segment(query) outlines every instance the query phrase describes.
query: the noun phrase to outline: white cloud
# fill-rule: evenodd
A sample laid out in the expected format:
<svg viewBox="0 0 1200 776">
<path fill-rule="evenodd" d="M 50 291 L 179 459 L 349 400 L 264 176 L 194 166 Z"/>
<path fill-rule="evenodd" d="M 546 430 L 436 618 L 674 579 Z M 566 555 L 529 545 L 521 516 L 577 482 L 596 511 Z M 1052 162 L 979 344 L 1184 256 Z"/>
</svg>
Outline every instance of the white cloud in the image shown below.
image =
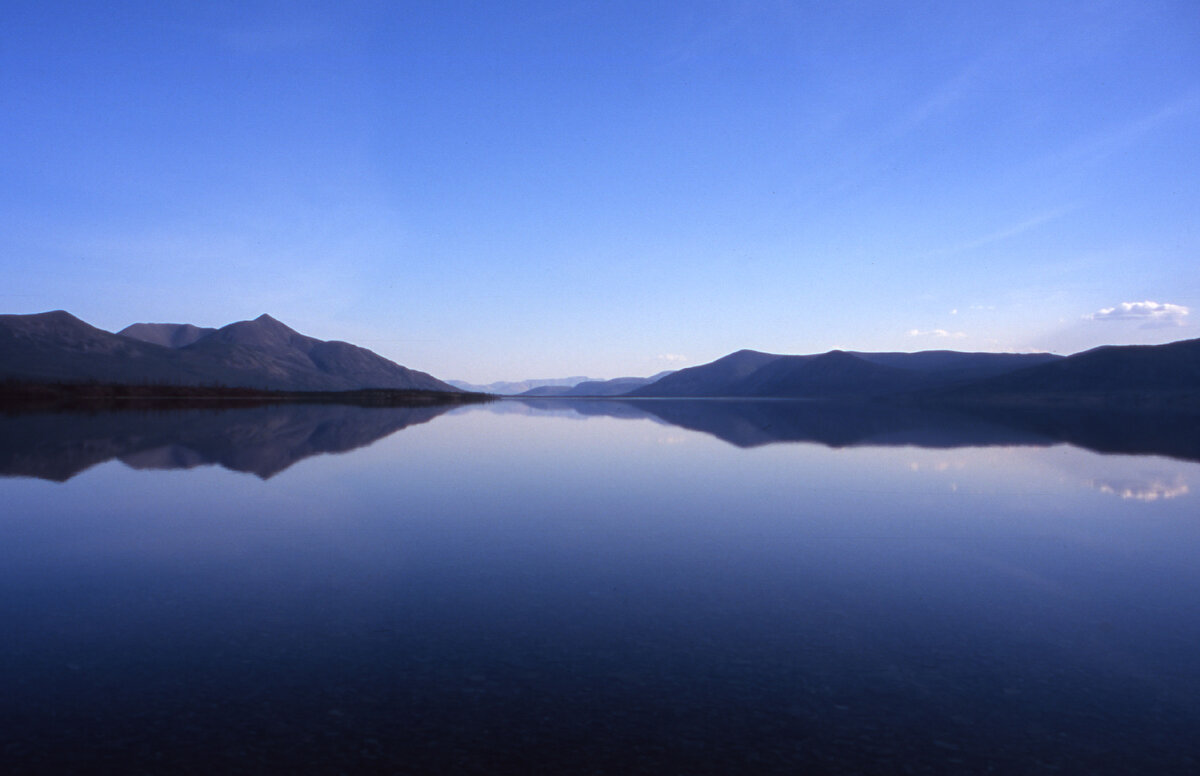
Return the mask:
<svg viewBox="0 0 1200 776">
<path fill-rule="evenodd" d="M 908 330 L 907 335 L 914 337 L 930 337 L 960 339 L 966 337 L 965 332 L 957 331 L 953 332 L 943 329 L 936 329 L 924 331 L 915 328 Z"/>
<path fill-rule="evenodd" d="M 673 354 L 667 353 L 669 354 L 660 354 L 657 359 L 670 362 L 681 362 L 689 360 L 685 355 Z"/>
<path fill-rule="evenodd" d="M 1095 321 L 1139 321 L 1150 327 L 1175 325 L 1182 326 L 1190 311 L 1188 307 L 1181 305 L 1148 301 L 1140 302 L 1124 302 L 1114 307 L 1102 309 L 1085 317 Z"/>
</svg>

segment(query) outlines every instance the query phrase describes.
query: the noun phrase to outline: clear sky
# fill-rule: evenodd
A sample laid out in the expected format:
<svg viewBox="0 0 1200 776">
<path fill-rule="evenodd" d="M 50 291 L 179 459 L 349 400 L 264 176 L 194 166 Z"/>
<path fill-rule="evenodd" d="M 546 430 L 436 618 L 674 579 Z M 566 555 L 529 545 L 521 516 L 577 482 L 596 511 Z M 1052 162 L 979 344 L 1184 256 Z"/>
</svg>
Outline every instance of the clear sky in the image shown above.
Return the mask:
<svg viewBox="0 0 1200 776">
<path fill-rule="evenodd" d="M 652 2 L 62 2 L 7 0 L 0 28 L 0 312 L 28 313 L 62 308 L 110 331 L 141 320 L 217 326 L 267 312 L 312 337 L 349 340 L 440 377 L 477 381 L 542 377 L 639 375 L 704 362 L 743 347 L 790 354 L 845 349 L 1078 350 L 1104 343 L 1161 342 L 1200 335 L 1200 4 L 1183 2 Z"/>
</svg>

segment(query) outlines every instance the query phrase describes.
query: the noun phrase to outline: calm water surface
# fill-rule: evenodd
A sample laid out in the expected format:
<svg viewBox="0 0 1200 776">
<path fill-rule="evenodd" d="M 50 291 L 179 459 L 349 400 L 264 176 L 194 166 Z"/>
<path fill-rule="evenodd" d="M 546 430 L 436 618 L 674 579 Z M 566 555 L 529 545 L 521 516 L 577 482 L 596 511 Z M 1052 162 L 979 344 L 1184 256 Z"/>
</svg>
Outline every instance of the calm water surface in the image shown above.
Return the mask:
<svg viewBox="0 0 1200 776">
<path fill-rule="evenodd" d="M 1179 455 L 1105 454 L 1063 443 L 1043 430 L 980 422 L 937 422 L 740 405 L 507 402 L 448 411 L 299 407 L 236 411 L 23 416 L 0 421 L 0 753 L 8 773 L 752 773 L 1196 773 L 1200 767 L 1200 508 L 1200 464 Z"/>
</svg>

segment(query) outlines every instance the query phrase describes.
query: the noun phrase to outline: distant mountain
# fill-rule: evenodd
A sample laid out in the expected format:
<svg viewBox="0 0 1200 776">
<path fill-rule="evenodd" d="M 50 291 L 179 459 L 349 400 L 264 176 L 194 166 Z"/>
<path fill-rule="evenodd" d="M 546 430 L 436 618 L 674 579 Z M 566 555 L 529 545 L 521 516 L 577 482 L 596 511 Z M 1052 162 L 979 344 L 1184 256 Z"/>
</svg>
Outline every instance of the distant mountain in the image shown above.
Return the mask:
<svg viewBox="0 0 1200 776">
<path fill-rule="evenodd" d="M 64 311 L 28 315 L 0 315 L 0 379 L 59 382 L 162 383 L 185 385 L 221 385 L 269 389 L 334 391 L 373 388 L 458 392 L 455 388 L 425 373 L 402 367 L 366 349 L 342 342 L 323 341 L 302 335 L 267 315 L 212 330 L 181 324 L 137 324 L 132 336 L 101 331 Z"/>
<path fill-rule="evenodd" d="M 520 381 L 500 381 L 487 384 L 474 384 L 458 380 L 447 380 L 448 383 L 463 390 L 501 395 L 517 395 L 537 388 L 548 387 L 560 387 L 569 388 L 584 382 L 595 379 L 578 375 L 564 378 L 536 379 Z"/>
<path fill-rule="evenodd" d="M 602 397 L 624 395 L 637 388 L 651 384 L 674 372 L 669 370 L 646 378 L 636 377 L 626 377 L 600 381 L 596 380 L 582 382 L 573 386 L 545 386 L 532 389 L 517 395 L 525 397 Z"/>
<path fill-rule="evenodd" d="M 120 335 L 151 343 L 173 348 L 180 348 L 189 345 L 218 330 L 214 328 L 203 328 L 188 324 L 156 323 L 135 323 L 118 332 Z"/>
<path fill-rule="evenodd" d="M 915 353 L 858 353 L 837 350 L 815 355 L 780 355 L 742 350 L 707 364 L 682 370 L 649 385 L 634 389 L 629 396 L 679 397 L 733 397 L 854 398 L 875 397 L 951 386 L 1061 359 L 1052 354 L 1006 354 L 930 351 Z"/>
</svg>

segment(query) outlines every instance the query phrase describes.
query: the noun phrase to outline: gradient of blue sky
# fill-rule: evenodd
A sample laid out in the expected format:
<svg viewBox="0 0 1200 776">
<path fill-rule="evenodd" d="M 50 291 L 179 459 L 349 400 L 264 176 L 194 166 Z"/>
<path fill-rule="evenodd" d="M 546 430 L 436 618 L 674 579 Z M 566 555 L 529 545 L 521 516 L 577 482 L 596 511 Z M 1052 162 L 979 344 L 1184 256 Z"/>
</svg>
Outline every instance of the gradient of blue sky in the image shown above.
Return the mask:
<svg viewBox="0 0 1200 776">
<path fill-rule="evenodd" d="M 559 2 L 183 3 L 7 2 L 0 36 L 0 310 L 19 313 L 64 308 L 105 329 L 140 321 L 183 321 L 212 326 L 268 312 L 311 336 L 351 340 L 441 377 L 480 381 L 575 374 L 611 377 L 703 362 L 743 347 L 779 352 L 867 349 L 1077 350 L 1106 342 L 1158 342 L 1197 336 L 1200 294 L 1200 6 L 1185 2 Z M 1177 306 L 1158 311 L 1119 305 L 1145 301 Z"/>
</svg>

